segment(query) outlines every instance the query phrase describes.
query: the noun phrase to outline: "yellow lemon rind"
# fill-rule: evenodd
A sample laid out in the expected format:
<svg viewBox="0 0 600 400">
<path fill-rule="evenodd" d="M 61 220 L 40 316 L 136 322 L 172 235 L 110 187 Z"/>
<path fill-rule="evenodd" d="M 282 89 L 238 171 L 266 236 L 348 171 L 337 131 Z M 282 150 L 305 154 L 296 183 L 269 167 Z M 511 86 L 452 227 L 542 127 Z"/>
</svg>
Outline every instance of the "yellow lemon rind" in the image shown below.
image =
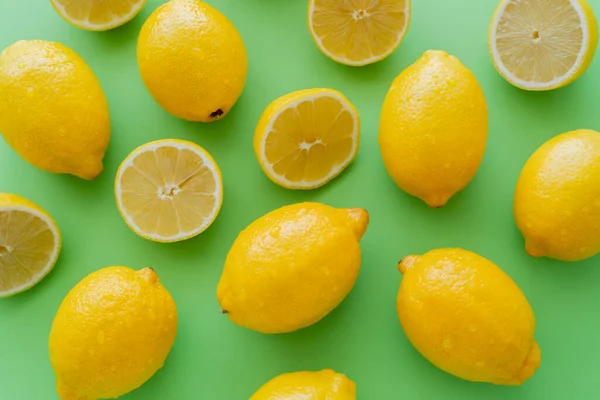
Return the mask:
<svg viewBox="0 0 600 400">
<path fill-rule="evenodd" d="M 496 46 L 496 34 L 500 20 L 506 8 L 513 0 L 502 0 L 495 12 L 488 33 L 488 46 L 493 65 L 500 75 L 515 87 L 529 91 L 544 91 L 557 89 L 568 85 L 578 78 L 589 66 L 593 57 L 597 43 L 597 33 L 595 36 L 593 31 L 597 31 L 597 22 L 592 13 L 591 9 L 587 9 L 577 0 L 570 0 L 570 3 L 579 16 L 582 24 L 583 42 L 576 62 L 567 73 L 563 76 L 556 78 L 552 81 L 544 83 L 528 82 L 517 77 L 509 70 L 503 64 Z"/>
<path fill-rule="evenodd" d="M 113 29 L 121 26 L 129 22 L 138 15 L 140 11 L 144 8 L 148 1 L 149 0 L 141 0 L 131 11 L 131 12 L 119 18 L 113 19 L 110 23 L 102 25 L 97 25 L 93 24 L 88 21 L 82 21 L 73 19 L 66 11 L 64 7 L 55 0 L 51 0 L 51 4 L 55 10 L 65 21 L 74 26 L 81 29 L 91 31 L 104 31 Z"/>
<path fill-rule="evenodd" d="M 358 112 L 348 99 L 339 92 L 329 89 L 316 89 L 312 90 L 305 90 L 294 93 L 300 96 L 294 96 L 288 100 L 279 105 L 278 109 L 272 114 L 263 132 L 257 132 L 260 137 L 256 151 L 259 163 L 264 172 L 271 181 L 287 189 L 300 190 L 309 190 L 316 189 L 323 186 L 341 174 L 352 162 L 355 158 L 358 152 L 360 141 L 360 118 Z M 352 134 L 353 146 L 348 158 L 341 163 L 326 176 L 317 181 L 305 181 L 293 182 L 278 174 L 274 170 L 272 166 L 267 160 L 265 151 L 268 134 L 272 129 L 274 124 L 282 113 L 288 109 L 295 108 L 302 102 L 314 100 L 322 97 L 330 97 L 336 99 L 343 107 L 343 111 L 348 111 L 352 116 L 354 123 L 354 130 Z"/>
<path fill-rule="evenodd" d="M 118 210 L 128 227 L 141 237 L 148 240 L 161 243 L 170 243 L 182 241 L 192 238 L 202 233 L 210 227 L 218 215 L 222 206 L 223 200 L 223 185 L 221 172 L 216 162 L 208 152 L 203 148 L 195 143 L 183 140 L 173 139 L 165 139 L 147 143 L 136 148 L 121 164 L 117 172 L 115 183 L 115 196 Z M 121 199 L 121 195 L 122 191 L 120 185 L 121 179 L 124 172 L 127 168 L 131 167 L 134 159 L 140 154 L 147 151 L 153 151 L 166 145 L 182 150 L 189 150 L 201 157 L 204 163 L 213 174 L 215 182 L 215 205 L 211 213 L 209 218 L 206 218 L 204 223 L 192 231 L 186 232 L 181 232 L 176 235 L 168 237 L 156 234 L 150 234 L 140 229 L 125 212 Z"/>
<path fill-rule="evenodd" d="M 315 0 L 310 0 L 307 15 L 309 31 L 319 50 L 328 57 L 334 61 L 344 65 L 356 67 L 364 66 L 378 62 L 388 57 L 400 46 L 410 27 L 411 0 L 407 0 L 405 12 L 406 17 L 404 29 L 398 33 L 397 41 L 384 54 L 375 55 L 370 58 L 356 61 L 350 60 L 344 57 L 341 57 L 331 52 L 322 44 L 322 40 L 315 34 L 313 27 L 313 17 Z"/>
<path fill-rule="evenodd" d="M 0 292 L 0 298 L 5 298 L 27 291 L 40 282 L 52 271 L 58 259 L 62 245 L 62 238 L 56 222 L 47 213 L 35 209 L 26 205 L 20 205 L 14 204 L 10 205 L 0 206 L 0 212 L 11 211 L 21 211 L 33 215 L 45 222 L 52 233 L 56 244 L 52 253 L 48 260 L 46 267 L 41 270 L 39 274 L 35 276 L 32 280 L 20 286 L 14 288 L 8 291 Z"/>
</svg>

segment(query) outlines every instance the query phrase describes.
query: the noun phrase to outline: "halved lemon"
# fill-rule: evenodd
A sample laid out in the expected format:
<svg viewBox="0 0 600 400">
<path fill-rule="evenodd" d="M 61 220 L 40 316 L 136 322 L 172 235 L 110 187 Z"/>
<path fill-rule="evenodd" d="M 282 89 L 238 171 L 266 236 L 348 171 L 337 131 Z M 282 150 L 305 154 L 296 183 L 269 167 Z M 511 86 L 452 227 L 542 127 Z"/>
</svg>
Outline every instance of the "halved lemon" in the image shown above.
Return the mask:
<svg viewBox="0 0 600 400">
<path fill-rule="evenodd" d="M 147 239 L 159 242 L 176 242 L 196 236 L 207 229 L 217 217 L 223 201 L 223 187 L 221 173 L 215 161 L 205 149 L 191 142 L 174 139 L 168 139 L 148 143 L 137 148 L 123 161 L 117 173 L 115 184 L 115 193 L 118 208 L 127 225 L 139 235 Z"/>
<path fill-rule="evenodd" d="M 592 10 L 584 0 L 504 0 L 499 4 L 491 23 L 489 33 L 489 47 L 493 64 L 501 75 L 510 83 L 519 88 L 536 91 L 556 89 L 567 85 L 575 80 L 585 72 L 591 63 L 598 43 L 598 25 Z"/>
<path fill-rule="evenodd" d="M 146 4 L 148 0 L 50 0 L 55 9 L 63 19 L 75 26 L 82 29 L 94 31 L 102 31 L 112 29 L 122 25 L 128 22 L 138 14 Z"/>
<path fill-rule="evenodd" d="M 307 190 L 321 187 L 337 176 L 352 162 L 358 151 L 360 135 L 360 121 L 358 111 L 341 93 L 330 89 L 309 89 L 291 93 L 279 98 L 268 106 L 261 117 L 255 132 L 254 143 L 255 152 L 262 169 L 272 181 L 286 188 Z"/>
<path fill-rule="evenodd" d="M 60 232 L 56 224 L 49 214 L 40 207 L 24 198 L 13 194 L 0 194 L 0 297 L 7 297 L 24 291 L 32 287 L 43 279 L 54 267 L 61 249 L 61 237 Z"/>
<path fill-rule="evenodd" d="M 410 0 L 310 0 L 308 12 L 308 23 L 311 34 L 319 49 L 326 55 L 335 61 L 344 64 L 354 66 L 362 66 L 379 61 L 387 57 L 400 45 L 409 27 L 411 6 Z"/>
</svg>

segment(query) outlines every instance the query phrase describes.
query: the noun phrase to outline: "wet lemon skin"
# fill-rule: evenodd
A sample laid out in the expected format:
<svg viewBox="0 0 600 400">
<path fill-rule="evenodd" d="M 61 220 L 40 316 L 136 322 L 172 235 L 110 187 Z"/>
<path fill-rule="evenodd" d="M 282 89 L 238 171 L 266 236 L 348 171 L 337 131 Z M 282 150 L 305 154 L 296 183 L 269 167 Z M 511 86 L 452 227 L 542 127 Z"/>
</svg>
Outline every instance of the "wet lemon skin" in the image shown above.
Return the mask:
<svg viewBox="0 0 600 400">
<path fill-rule="evenodd" d="M 249 400 L 356 400 L 356 387 L 355 383 L 344 375 L 337 373 L 329 369 L 317 372 L 310 372 L 306 371 L 283 374 L 269 381 L 252 396 Z"/>
<path fill-rule="evenodd" d="M 542 145 L 530 158 L 523 169 L 517 184 L 514 200 L 514 214 L 516 222 L 525 239 L 527 252 L 534 257 L 544 256 L 566 261 L 577 261 L 589 258 L 600 252 L 600 133 L 589 130 L 579 130 L 559 135 Z"/>
<path fill-rule="evenodd" d="M 384 101 L 380 120 L 379 143 L 384 163 L 388 172 L 397 185 L 406 192 L 421 199 L 431 207 L 443 207 L 451 197 L 466 186 L 477 172 L 485 151 L 488 131 L 488 118 L 487 107 L 483 92 L 475 77 L 457 58 L 442 51 L 427 51 L 417 62 L 403 71 L 394 81 Z"/>
<path fill-rule="evenodd" d="M 110 121 L 108 103 L 98 80 L 84 60 L 72 50 L 59 43 L 37 40 L 16 42 L 0 53 L 0 132 L 9 145 L 25 160 L 36 167 L 49 172 L 70 174 L 86 179 L 93 179 L 101 173 L 103 166 L 102 161 L 110 139 Z"/>
<path fill-rule="evenodd" d="M 168 112 L 180 118 L 192 121 L 209 122 L 222 118 L 228 113 L 240 96 L 245 85 L 248 67 L 247 53 L 242 39 L 235 27 L 224 15 L 214 8 L 199 0 L 171 0 L 160 7 L 149 17 L 142 29 L 138 40 L 137 55 L 140 72 L 146 87 L 157 102 Z"/>
<path fill-rule="evenodd" d="M 282 333 L 294 331 L 316 323 L 341 303 L 353 287 L 359 272 L 361 260 L 359 241 L 366 229 L 368 222 L 368 213 L 361 209 L 337 209 L 318 203 L 302 203 L 281 208 L 261 217 L 239 234 L 228 255 L 217 291 L 217 297 L 222 308 L 233 322 L 241 326 L 264 333 Z"/>
<path fill-rule="evenodd" d="M 92 400 L 119 397 L 141 386 L 162 366 L 173 344 L 177 328 L 177 311 L 173 299 L 160 282 L 156 273 L 150 267 L 137 271 L 123 267 L 107 267 L 87 276 L 71 290 L 62 303 L 53 322 L 49 339 L 50 360 L 56 376 L 58 394 L 61 400 Z"/>
<path fill-rule="evenodd" d="M 399 269 L 404 274 L 397 299 L 397 309 L 401 324 L 408 339 L 421 354 L 440 369 L 466 380 L 506 385 L 519 385 L 532 376 L 539 366 L 541 357 L 540 349 L 534 338 L 535 318 L 529 303 L 514 281 L 492 262 L 474 253 L 459 249 L 441 249 L 431 251 L 421 256 L 408 256 L 400 262 Z"/>
</svg>

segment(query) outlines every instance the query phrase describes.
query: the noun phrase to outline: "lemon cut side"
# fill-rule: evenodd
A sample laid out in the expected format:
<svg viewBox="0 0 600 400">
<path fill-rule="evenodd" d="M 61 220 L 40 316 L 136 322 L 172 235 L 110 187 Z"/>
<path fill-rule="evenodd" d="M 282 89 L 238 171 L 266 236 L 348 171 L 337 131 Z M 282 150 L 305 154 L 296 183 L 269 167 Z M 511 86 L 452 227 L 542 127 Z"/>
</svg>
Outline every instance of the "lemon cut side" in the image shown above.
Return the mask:
<svg viewBox="0 0 600 400">
<path fill-rule="evenodd" d="M 123 162 L 118 171 L 115 183 L 115 192 L 118 208 L 127 225 L 139 235 L 147 239 L 159 242 L 176 242 L 196 236 L 208 228 L 218 215 L 223 201 L 223 187 L 221 173 L 215 161 L 203 148 L 191 142 L 170 139 L 148 143 L 133 151 Z"/>
<path fill-rule="evenodd" d="M 10 194 L 0 194 L 0 297 L 7 297 L 24 291 L 32 287 L 39 282 L 51 271 L 57 260 L 61 247 L 61 237 L 58 227 L 51 217 L 41 208 L 22 197 Z"/>
<path fill-rule="evenodd" d="M 122 25 L 128 22 L 138 14 L 146 4 L 148 0 L 50 0 L 53 6 L 60 16 L 68 22 L 77 27 L 82 29 L 96 31 L 102 31 L 112 29 Z"/>
<path fill-rule="evenodd" d="M 255 152 L 262 169 L 273 182 L 286 188 L 306 190 L 319 188 L 337 176 L 352 162 L 358 152 L 360 133 L 360 122 L 357 110 L 341 93 L 330 89 L 310 89 L 291 93 L 276 100 L 265 110 L 256 129 L 254 143 Z"/>
<path fill-rule="evenodd" d="M 354 66 L 361 66 L 377 62 L 387 57 L 400 45 L 409 27 L 411 5 L 410 0 L 343 0 L 309 0 L 308 21 L 309 29 L 319 49 L 326 55 L 335 61 L 344 64 Z"/>
<path fill-rule="evenodd" d="M 489 47 L 493 63 L 500 74 L 513 85 L 522 89 L 535 91 L 556 89 L 568 85 L 584 73 L 592 61 L 598 41 L 598 28 L 596 19 L 589 5 L 583 0 L 553 0 L 537 1 L 503 0 L 498 7 L 491 23 L 489 34 Z"/>
</svg>

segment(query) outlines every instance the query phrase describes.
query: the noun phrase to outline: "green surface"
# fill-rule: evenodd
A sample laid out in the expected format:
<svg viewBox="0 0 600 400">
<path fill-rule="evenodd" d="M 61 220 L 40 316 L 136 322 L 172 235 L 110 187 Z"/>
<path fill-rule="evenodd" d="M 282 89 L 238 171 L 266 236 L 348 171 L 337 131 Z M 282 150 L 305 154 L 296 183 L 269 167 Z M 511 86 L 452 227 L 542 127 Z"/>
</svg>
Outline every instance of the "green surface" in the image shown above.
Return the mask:
<svg viewBox="0 0 600 400">
<path fill-rule="evenodd" d="M 305 24 L 306 0 L 208 0 L 234 21 L 245 41 L 249 55 L 249 76 L 244 94 L 227 118 L 212 124 L 186 123 L 167 114 L 152 99 L 140 80 L 135 58 L 136 38 L 143 22 L 162 1 L 152 0 L 138 17 L 124 27 L 104 33 L 85 32 L 67 24 L 53 10 L 48 0 L 0 1 L 0 49 L 20 39 L 44 39 L 61 42 L 77 51 L 98 75 L 110 103 L 113 135 L 103 174 L 93 182 L 45 173 L 26 164 L 0 140 L 0 192 L 15 192 L 38 203 L 53 215 L 64 233 L 64 248 L 54 271 L 38 286 L 23 294 L 0 301 L 0 400 L 56 400 L 53 373 L 48 359 L 47 340 L 52 318 L 65 294 L 86 274 L 106 266 L 154 267 L 177 302 L 180 319 L 177 340 L 164 368 L 142 387 L 124 398 L 131 400 L 172 399 L 245 400 L 268 379 L 283 372 L 331 367 L 356 380 L 360 400 L 400 399 L 415 400 L 516 399 L 555 400 L 600 398 L 600 378 L 597 361 L 600 357 L 598 305 L 600 301 L 598 257 L 575 264 L 528 257 L 512 217 L 512 192 L 524 161 L 539 145 L 556 134 L 578 128 L 600 129 L 600 114 L 594 102 L 600 90 L 600 62 L 596 61 L 581 79 L 566 89 L 547 93 L 529 93 L 513 88 L 496 73 L 487 55 L 487 29 L 497 0 L 414 0 L 411 28 L 401 47 L 387 61 L 359 69 L 338 65 L 321 54 L 313 44 Z M 437 370 L 414 350 L 401 331 L 394 306 L 400 277 L 395 264 L 405 255 L 456 245 L 479 253 L 497 263 L 518 283 L 532 304 L 538 322 L 536 337 L 542 350 L 542 368 L 522 387 L 503 387 L 465 382 Z M 225 256 L 237 233 L 256 218 L 277 207 L 310 199 L 336 206 L 367 208 L 373 220 L 362 242 L 363 260 L 361 275 L 352 293 L 336 311 L 313 327 L 288 335 L 266 336 L 237 327 L 220 313 L 215 293 Z M 490 111 L 490 133 L 487 152 L 476 179 L 443 209 L 434 210 L 396 188 L 385 172 L 376 141 L 381 103 L 393 78 L 428 49 L 443 49 L 459 57 L 475 74 L 485 91 Z M 195 141 L 211 152 L 223 171 L 225 190 L 224 206 L 214 225 L 199 237 L 182 243 L 161 245 L 141 239 L 128 229 L 118 214 L 113 197 L 113 180 L 120 161 L 137 146 L 152 140 L 171 137 Z M 261 171 L 252 151 L 253 130 L 263 109 L 273 99 L 292 90 L 327 86 L 342 91 L 356 106 L 362 117 L 362 144 L 356 162 L 338 178 L 318 191 L 298 193 L 274 186 Z M 591 6 L 600 11 L 600 0 L 591 0 Z"/>
</svg>

